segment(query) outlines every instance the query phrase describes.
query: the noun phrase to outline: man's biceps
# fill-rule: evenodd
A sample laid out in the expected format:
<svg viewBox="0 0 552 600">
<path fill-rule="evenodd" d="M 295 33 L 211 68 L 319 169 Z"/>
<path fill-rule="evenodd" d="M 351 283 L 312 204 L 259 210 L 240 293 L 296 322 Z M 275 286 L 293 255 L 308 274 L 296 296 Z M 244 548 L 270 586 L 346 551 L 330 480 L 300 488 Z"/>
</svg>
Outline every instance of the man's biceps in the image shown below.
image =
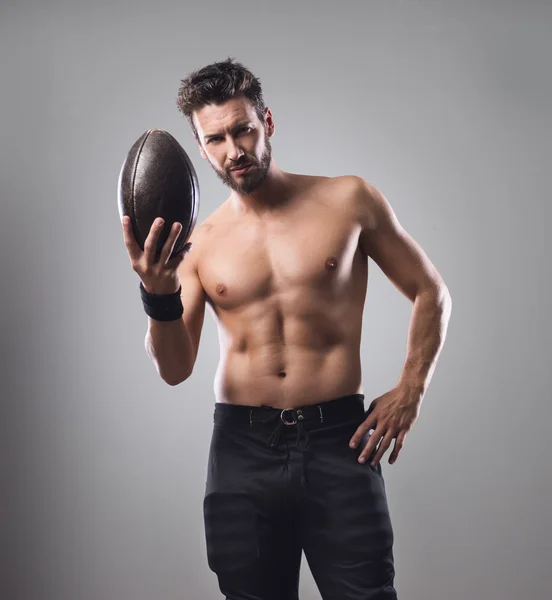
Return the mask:
<svg viewBox="0 0 552 600">
<path fill-rule="evenodd" d="M 201 285 L 192 278 L 188 280 L 185 279 L 181 280 L 182 289 L 181 294 L 181 299 L 184 310 L 184 318 L 187 325 L 191 325 L 196 321 L 203 318 L 202 316 L 205 310 L 206 296 Z"/>
<path fill-rule="evenodd" d="M 398 230 L 393 233 L 382 236 L 372 245 L 370 255 L 394 285 L 411 300 L 423 289 L 430 286 L 438 278 L 438 274 L 434 266 L 421 247 L 405 230 Z"/>
<path fill-rule="evenodd" d="M 181 279 L 182 290 L 181 293 L 181 299 L 184 311 L 184 319 L 188 327 L 195 327 L 198 321 L 202 322 L 205 310 L 206 300 L 206 295 L 201 285 L 197 279 L 191 277 Z"/>
</svg>

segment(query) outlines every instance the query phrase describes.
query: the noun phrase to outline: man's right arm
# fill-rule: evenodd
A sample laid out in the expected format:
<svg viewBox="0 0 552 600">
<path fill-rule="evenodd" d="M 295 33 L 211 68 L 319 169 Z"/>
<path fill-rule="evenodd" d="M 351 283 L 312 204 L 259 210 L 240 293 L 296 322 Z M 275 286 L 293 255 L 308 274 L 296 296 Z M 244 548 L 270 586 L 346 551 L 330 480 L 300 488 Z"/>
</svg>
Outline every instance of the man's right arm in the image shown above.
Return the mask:
<svg viewBox="0 0 552 600">
<path fill-rule="evenodd" d="M 181 284 L 181 296 L 184 312 L 180 319 L 166 322 L 158 321 L 148 317 L 148 329 L 145 339 L 145 345 L 146 351 L 154 363 L 161 378 L 170 385 L 174 386 L 186 380 L 191 374 L 196 361 L 204 318 L 206 297 L 198 275 L 194 233 L 189 240 L 193 246 L 183 260 L 179 268 L 179 277 Z"/>
</svg>

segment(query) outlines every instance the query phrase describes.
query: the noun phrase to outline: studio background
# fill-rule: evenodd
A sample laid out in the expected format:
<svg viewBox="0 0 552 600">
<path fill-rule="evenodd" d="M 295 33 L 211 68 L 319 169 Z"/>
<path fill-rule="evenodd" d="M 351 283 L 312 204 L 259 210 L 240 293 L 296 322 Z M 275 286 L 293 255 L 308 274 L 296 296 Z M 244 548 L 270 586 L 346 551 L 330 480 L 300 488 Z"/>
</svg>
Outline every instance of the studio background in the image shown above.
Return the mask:
<svg viewBox="0 0 552 600">
<path fill-rule="evenodd" d="M 1 206 L 0 229 L 2 358 L 1 367 L 1 597 L 12 600 L 190 600 L 222 597 L 206 562 L 202 504 L 214 404 L 213 379 L 219 355 L 215 324 L 207 312 L 195 371 L 187 382 L 173 388 L 161 381 L 144 349 L 147 320 L 122 236 L 116 197 L 117 176 L 130 145 L 149 127 L 169 130 L 194 161 L 201 187 L 200 224 L 229 194 L 201 157 L 190 130 L 175 104 L 180 80 L 192 70 L 232 55 L 259 76 L 277 128 L 272 142 L 276 163 L 286 171 L 325 175 L 358 174 L 377 186 L 387 197 L 402 224 L 426 251 L 449 287 L 454 303 L 447 341 L 417 421 L 395 466 L 382 461 L 395 537 L 396 585 L 401 600 L 546 600 L 552 596 L 551 454 L 549 444 L 551 412 L 550 222 L 551 110 L 551 4 L 545 1 L 507 2 L 368 1 L 364 2 L 157 2 L 3 1 L 0 6 Z M 366 403 L 395 386 L 402 367 L 412 306 L 371 261 L 361 349 Z M 301 600 L 320 599 L 304 559 L 301 583 Z"/>
</svg>

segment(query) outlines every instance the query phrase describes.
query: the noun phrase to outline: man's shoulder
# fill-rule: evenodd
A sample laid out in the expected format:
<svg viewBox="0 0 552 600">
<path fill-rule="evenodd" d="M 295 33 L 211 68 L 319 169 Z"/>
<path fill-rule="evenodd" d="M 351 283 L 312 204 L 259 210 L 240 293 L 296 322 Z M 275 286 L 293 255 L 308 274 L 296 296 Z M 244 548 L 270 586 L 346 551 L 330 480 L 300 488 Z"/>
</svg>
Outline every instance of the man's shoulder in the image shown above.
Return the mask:
<svg viewBox="0 0 552 600">
<path fill-rule="evenodd" d="M 342 175 L 331 178 L 335 186 L 340 186 L 344 189 L 349 191 L 352 193 L 360 193 L 370 187 L 370 184 L 363 178 L 357 175 Z"/>
<path fill-rule="evenodd" d="M 324 199 L 324 203 L 336 206 L 349 213 L 368 210 L 372 201 L 376 188 L 362 177 L 355 175 L 341 175 L 332 177 L 320 177 L 314 184 L 312 188 L 313 193 L 321 199 Z"/>
<path fill-rule="evenodd" d="M 357 195 L 371 188 L 371 184 L 361 177 L 357 175 L 322 176 L 302 175 L 302 177 L 306 183 L 314 187 L 330 189 L 333 191 L 339 190 L 343 193 L 348 194 L 353 194 Z"/>
<path fill-rule="evenodd" d="M 379 193 L 376 187 L 365 179 L 356 175 L 345 175 L 343 176 L 335 177 L 335 186 L 339 187 L 341 192 L 340 197 L 343 199 L 351 199 L 352 205 L 364 211 L 370 208 L 377 199 Z"/>
<path fill-rule="evenodd" d="M 287 173 L 287 175 L 296 178 L 312 185 L 347 185 L 351 186 L 358 185 L 362 185 L 367 182 L 359 176 L 347 174 L 347 175 L 330 176 L 320 175 L 305 174 Z"/>
<path fill-rule="evenodd" d="M 193 245 L 188 258 L 187 256 L 187 262 L 192 263 L 192 261 L 197 269 L 197 262 L 202 252 L 202 248 L 206 245 L 206 241 L 212 228 L 213 228 L 214 224 L 212 220 L 212 215 L 210 215 L 200 223 L 195 226 L 187 241 Z"/>
<path fill-rule="evenodd" d="M 357 195 L 369 185 L 363 178 L 355 175 L 348 175 L 330 176 L 303 174 L 287 174 L 297 190 L 304 192 L 317 194 L 327 192 L 333 197 L 343 198 L 343 196 Z"/>
<path fill-rule="evenodd" d="M 210 220 L 209 222 L 210 216 L 201 223 L 195 226 L 190 236 L 189 240 L 192 244 L 196 244 L 200 242 L 208 233 L 213 226 L 213 224 Z"/>
<path fill-rule="evenodd" d="M 198 242 L 199 242 L 207 237 L 213 228 L 221 222 L 222 215 L 225 203 L 220 205 L 205 218 L 201 223 L 197 224 L 192 233 L 190 238 L 190 242 L 195 243 L 192 237 Z"/>
<path fill-rule="evenodd" d="M 384 202 L 382 195 L 376 187 L 365 179 L 356 175 L 342 175 L 344 176 L 332 177 L 328 185 L 332 187 L 329 194 L 324 194 L 333 208 L 347 214 L 350 219 L 361 225 L 362 229 L 371 229 L 375 227 L 379 219 L 378 215 L 381 214 Z"/>
</svg>

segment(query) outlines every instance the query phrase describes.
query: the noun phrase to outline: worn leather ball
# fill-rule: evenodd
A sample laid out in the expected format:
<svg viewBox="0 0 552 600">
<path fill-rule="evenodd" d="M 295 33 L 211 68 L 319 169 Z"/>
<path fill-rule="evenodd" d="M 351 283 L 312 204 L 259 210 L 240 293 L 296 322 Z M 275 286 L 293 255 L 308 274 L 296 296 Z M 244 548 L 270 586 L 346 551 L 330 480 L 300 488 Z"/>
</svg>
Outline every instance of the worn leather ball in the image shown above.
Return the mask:
<svg viewBox="0 0 552 600">
<path fill-rule="evenodd" d="M 196 172 L 187 154 L 174 137 L 165 130 L 157 129 L 148 129 L 132 146 L 122 166 L 118 181 L 118 204 L 121 221 L 125 215 L 130 217 L 135 238 L 142 250 L 154 220 L 159 217 L 164 218 L 164 225 L 158 239 L 156 250 L 157 259 L 173 225 L 177 221 L 182 224 L 182 229 L 174 245 L 171 258 L 182 251 L 192 232 L 197 220 L 199 205 L 199 186 Z"/>
</svg>

